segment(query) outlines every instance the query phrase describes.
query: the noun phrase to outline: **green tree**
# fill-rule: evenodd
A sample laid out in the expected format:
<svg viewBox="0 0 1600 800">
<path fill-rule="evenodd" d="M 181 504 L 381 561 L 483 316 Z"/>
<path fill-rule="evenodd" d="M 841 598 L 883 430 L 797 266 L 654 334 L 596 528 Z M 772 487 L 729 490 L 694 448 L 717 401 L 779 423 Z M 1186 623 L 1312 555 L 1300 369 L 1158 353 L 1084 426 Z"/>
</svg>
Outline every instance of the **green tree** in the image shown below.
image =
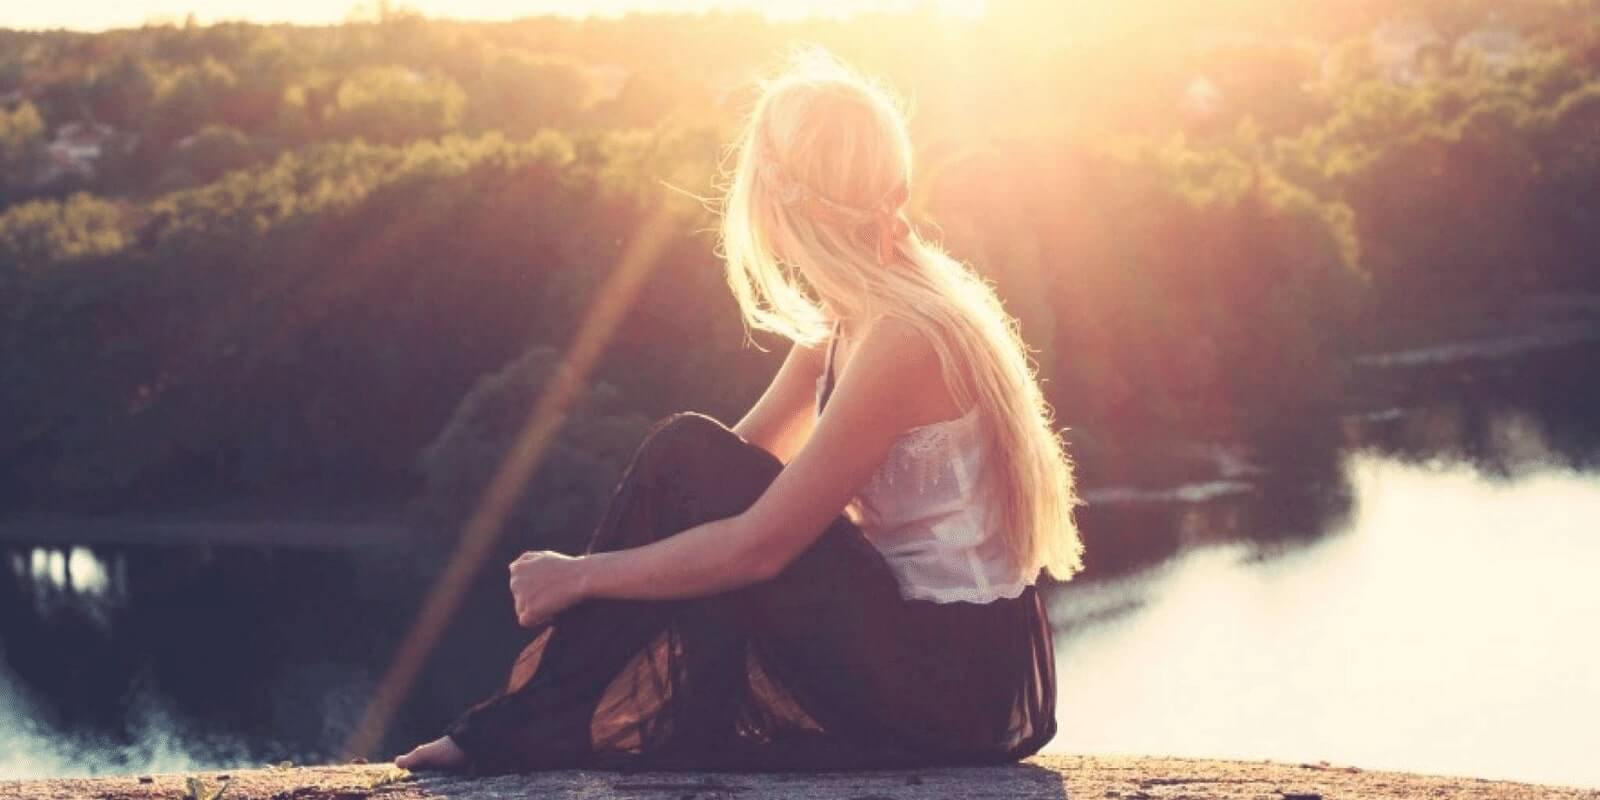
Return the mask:
<svg viewBox="0 0 1600 800">
<path fill-rule="evenodd" d="M 256 156 L 256 149 L 248 136 L 236 129 L 229 126 L 212 124 L 180 141 L 167 161 L 167 173 L 162 180 L 169 185 L 180 185 L 211 182 L 227 171 L 242 167 L 252 162 Z"/>
<path fill-rule="evenodd" d="M 77 260 L 103 256 L 119 251 L 126 243 L 122 210 L 118 203 L 79 192 L 64 200 L 36 200 L 8 206 L 0 216 L 0 278 L 53 269 Z"/>
<path fill-rule="evenodd" d="M 362 67 L 342 82 L 328 126 L 337 135 L 363 138 L 383 142 L 395 142 L 438 136 L 456 129 L 462 119 L 467 96 L 455 82 L 445 77 L 425 75 L 403 66 Z"/>
<path fill-rule="evenodd" d="M 167 144 L 194 132 L 218 117 L 219 110 L 238 82 L 234 72 L 227 65 L 212 58 L 208 57 L 197 64 L 183 66 L 165 77 L 156 99 L 157 114 L 146 133 L 159 143 Z"/>
<path fill-rule="evenodd" d="M 24 102 L 14 110 L 8 112 L 0 108 L 0 196 L 27 186 L 40 163 L 44 132 L 44 122 L 36 107 L 30 102 Z"/>
</svg>

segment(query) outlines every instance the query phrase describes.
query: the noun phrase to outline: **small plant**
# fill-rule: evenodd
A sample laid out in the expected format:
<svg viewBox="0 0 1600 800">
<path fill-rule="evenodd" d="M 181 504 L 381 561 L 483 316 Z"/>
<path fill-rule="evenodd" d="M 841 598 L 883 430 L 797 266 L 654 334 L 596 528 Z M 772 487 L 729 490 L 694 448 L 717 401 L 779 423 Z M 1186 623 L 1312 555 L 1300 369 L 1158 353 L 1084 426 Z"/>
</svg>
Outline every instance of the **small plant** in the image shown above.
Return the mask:
<svg viewBox="0 0 1600 800">
<path fill-rule="evenodd" d="M 231 784 L 231 781 L 225 780 L 213 791 L 202 778 L 190 776 L 185 779 L 186 789 L 181 800 L 220 800 Z"/>
<path fill-rule="evenodd" d="M 379 787 L 406 780 L 411 777 L 411 771 L 395 767 L 391 767 L 371 778 L 368 788 L 375 789 Z"/>
</svg>

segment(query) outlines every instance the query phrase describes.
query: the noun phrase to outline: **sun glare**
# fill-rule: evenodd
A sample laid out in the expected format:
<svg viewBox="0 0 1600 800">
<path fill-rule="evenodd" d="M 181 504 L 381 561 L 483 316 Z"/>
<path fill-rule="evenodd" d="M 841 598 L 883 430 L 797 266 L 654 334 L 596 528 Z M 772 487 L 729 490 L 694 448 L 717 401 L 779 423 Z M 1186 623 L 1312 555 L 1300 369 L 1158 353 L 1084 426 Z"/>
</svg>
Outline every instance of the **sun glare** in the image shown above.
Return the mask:
<svg viewBox="0 0 1600 800">
<path fill-rule="evenodd" d="M 495 21 L 542 15 L 615 17 L 630 13 L 700 13 L 716 11 L 751 11 L 779 21 L 813 17 L 842 18 L 865 12 L 909 12 L 923 10 L 954 17 L 975 17 L 983 15 L 987 0 L 398 0 L 389 6 L 416 11 L 428 17 Z M 269 5 L 249 0 L 146 0 L 132 4 L 114 0 L 71 0 L 52 4 L 14 4 L 0 11 L 0 27 L 27 29 L 65 28 L 83 30 L 98 30 L 184 20 L 191 15 L 201 24 L 238 20 L 264 23 L 329 24 L 370 14 L 379 4 L 374 0 L 358 0 L 344 4 L 310 0 L 283 0 Z"/>
</svg>

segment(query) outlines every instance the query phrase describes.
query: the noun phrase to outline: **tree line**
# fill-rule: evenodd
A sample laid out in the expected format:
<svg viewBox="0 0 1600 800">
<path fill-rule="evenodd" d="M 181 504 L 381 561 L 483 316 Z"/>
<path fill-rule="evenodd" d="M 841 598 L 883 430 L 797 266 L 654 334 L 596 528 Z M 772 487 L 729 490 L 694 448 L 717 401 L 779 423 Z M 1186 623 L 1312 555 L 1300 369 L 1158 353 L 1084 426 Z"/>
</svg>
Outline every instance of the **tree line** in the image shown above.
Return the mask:
<svg viewBox="0 0 1600 800">
<path fill-rule="evenodd" d="M 1438 319 L 1490 308 L 1527 293 L 1600 289 L 1592 257 L 1600 230 L 1600 15 L 1576 1 L 1353 3 L 1322 0 L 1291 16 L 1262 3 L 1221 3 L 1210 15 L 1144 19 L 1145 3 L 1098 27 L 998 2 L 978 21 L 920 13 L 781 23 L 741 14 L 477 23 L 429 20 L 401 11 L 330 27 L 154 25 L 95 34 L 0 32 L 0 476 L 6 506 L 111 513 L 216 505 L 310 509 L 370 503 L 446 524 L 469 508 L 623 250 L 650 214 L 669 206 L 681 219 L 523 503 L 519 525 L 544 537 L 580 536 L 649 420 L 681 407 L 732 417 L 757 394 L 782 352 L 777 341 L 747 347 L 712 246 L 710 213 L 684 195 L 714 196 L 725 143 L 753 93 L 753 78 L 794 42 L 818 42 L 891 81 L 911 102 L 919 162 L 911 208 L 923 230 L 992 279 L 1020 320 L 1088 483 L 1149 480 L 1165 441 L 1222 438 L 1267 444 L 1320 434 L 1312 419 L 1337 406 L 1350 354 L 1406 343 Z"/>
</svg>

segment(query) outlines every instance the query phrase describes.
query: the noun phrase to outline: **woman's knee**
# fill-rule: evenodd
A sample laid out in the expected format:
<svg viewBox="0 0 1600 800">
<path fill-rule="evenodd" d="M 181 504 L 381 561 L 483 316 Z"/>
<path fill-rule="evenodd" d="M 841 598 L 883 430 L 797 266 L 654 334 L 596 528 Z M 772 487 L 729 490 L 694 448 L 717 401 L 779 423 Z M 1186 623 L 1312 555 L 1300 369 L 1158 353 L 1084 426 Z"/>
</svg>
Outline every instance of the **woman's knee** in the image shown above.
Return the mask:
<svg viewBox="0 0 1600 800">
<path fill-rule="evenodd" d="M 745 441 L 731 429 L 712 417 L 694 412 L 679 412 L 657 423 L 646 437 L 638 455 L 638 466 L 644 469 L 650 484 L 699 489 L 722 489 L 735 494 L 747 493 L 753 486 L 757 491 L 781 471 L 782 465 L 771 454 Z"/>
<path fill-rule="evenodd" d="M 693 412 L 679 412 L 656 423 L 646 435 L 640 446 L 636 457 L 641 467 L 651 474 L 673 471 L 695 458 L 715 442 L 734 433 L 714 418 Z"/>
<path fill-rule="evenodd" d="M 662 446 L 691 442 L 698 443 L 721 438 L 730 437 L 737 439 L 737 435 L 728 427 L 718 420 L 700 412 L 685 411 L 672 414 L 656 423 L 646 436 L 646 443 Z"/>
<path fill-rule="evenodd" d="M 745 441 L 730 428 L 714 418 L 697 412 L 678 412 L 660 421 L 650 430 L 641 446 L 641 456 L 648 464 L 665 466 L 680 469 L 699 460 L 707 460 L 723 463 L 749 463 L 770 455 Z"/>
</svg>

